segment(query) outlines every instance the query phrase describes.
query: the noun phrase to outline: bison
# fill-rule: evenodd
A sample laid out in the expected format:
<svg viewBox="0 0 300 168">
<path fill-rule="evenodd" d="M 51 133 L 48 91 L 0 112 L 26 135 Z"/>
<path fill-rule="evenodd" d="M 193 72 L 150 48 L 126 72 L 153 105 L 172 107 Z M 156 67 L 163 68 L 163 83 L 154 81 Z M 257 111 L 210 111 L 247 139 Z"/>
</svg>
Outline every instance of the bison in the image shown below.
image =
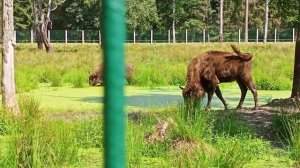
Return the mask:
<svg viewBox="0 0 300 168">
<path fill-rule="evenodd" d="M 221 101 L 224 105 L 225 109 L 227 109 L 228 105 L 222 95 L 218 84 L 224 82 L 228 82 L 237 81 L 241 91 L 241 97 L 237 109 L 242 108 L 248 88 L 250 89 L 253 95 L 255 104 L 255 109 L 258 110 L 258 101 L 257 90 L 253 82 L 251 73 L 252 65 L 252 54 L 248 53 L 243 53 L 233 45 L 231 45 L 233 52 L 213 51 L 209 51 L 202 54 L 196 57 L 190 62 L 188 66 L 187 77 L 187 83 L 185 87 L 181 86 L 182 92 L 185 101 L 190 100 L 198 101 L 202 99 L 206 91 L 208 98 L 206 108 L 210 108 L 211 104 L 211 100 L 215 92 L 217 96 Z"/>
<path fill-rule="evenodd" d="M 100 64 L 99 63 L 95 70 L 91 73 L 89 75 L 89 84 L 92 86 L 102 86 L 104 84 L 103 79 L 103 63 Z M 128 83 L 131 83 L 132 81 L 132 79 L 135 67 L 133 64 L 126 64 L 126 79 Z"/>
</svg>

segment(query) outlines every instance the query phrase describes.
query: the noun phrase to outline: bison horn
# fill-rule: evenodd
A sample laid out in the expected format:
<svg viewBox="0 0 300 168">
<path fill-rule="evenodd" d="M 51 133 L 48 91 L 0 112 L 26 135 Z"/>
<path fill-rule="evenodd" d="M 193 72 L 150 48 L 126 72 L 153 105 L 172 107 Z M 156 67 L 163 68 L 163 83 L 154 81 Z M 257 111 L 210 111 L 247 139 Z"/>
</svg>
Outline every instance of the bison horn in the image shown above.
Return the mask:
<svg viewBox="0 0 300 168">
<path fill-rule="evenodd" d="M 179 88 L 182 90 L 186 89 L 182 86 L 180 85 L 179 85 Z"/>
</svg>

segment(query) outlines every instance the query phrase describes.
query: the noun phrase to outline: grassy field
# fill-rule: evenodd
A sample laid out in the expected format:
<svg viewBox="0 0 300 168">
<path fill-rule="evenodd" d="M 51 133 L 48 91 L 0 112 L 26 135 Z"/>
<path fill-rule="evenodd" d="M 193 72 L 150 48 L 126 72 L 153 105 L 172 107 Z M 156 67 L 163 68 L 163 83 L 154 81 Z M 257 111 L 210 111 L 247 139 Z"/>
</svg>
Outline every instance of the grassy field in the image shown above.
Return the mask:
<svg viewBox="0 0 300 168">
<path fill-rule="evenodd" d="M 136 68 L 133 81 L 125 87 L 126 99 L 126 110 L 129 114 L 126 123 L 126 145 L 127 149 L 126 161 L 127 167 L 183 167 L 258 168 L 273 167 L 284 168 L 297 167 L 300 162 L 300 117 L 296 115 L 288 115 L 281 111 L 272 115 L 270 131 L 278 142 L 279 146 L 274 145 L 273 140 L 263 138 L 250 126 L 240 119 L 241 114 L 234 111 L 228 112 L 220 110 L 222 106 L 218 99 L 213 99 L 213 110 L 207 111 L 200 108 L 193 111 L 187 111 L 182 103 L 181 91 L 177 88 L 179 84 L 184 85 L 187 65 L 191 59 L 199 54 L 208 50 L 231 50 L 229 43 L 219 44 L 209 43 L 207 44 L 146 44 L 126 45 L 126 61 L 135 64 Z M 103 87 L 88 87 L 88 75 L 102 59 L 102 54 L 99 46 L 95 44 L 80 45 L 76 44 L 53 44 L 54 50 L 51 54 L 36 50 L 35 45 L 27 44 L 18 44 L 16 48 L 16 79 L 20 105 L 22 113 L 20 117 L 14 118 L 3 110 L 0 114 L 0 167 L 103 167 L 103 119 L 101 114 L 103 95 Z M 293 68 L 293 54 L 294 44 L 290 43 L 268 44 L 237 44 L 241 51 L 254 53 L 253 62 L 253 75 L 257 84 L 260 104 L 264 104 L 276 98 L 289 98 Z M 220 85 L 224 96 L 229 102 L 231 108 L 235 108 L 239 101 L 240 93 L 236 83 Z M 163 140 L 156 140 L 150 141 L 148 137 L 156 133 L 155 125 L 167 121 L 169 125 L 166 136 Z M 245 103 L 245 107 L 253 107 L 253 96 L 248 92 Z"/>
<path fill-rule="evenodd" d="M 95 69 L 96 65 L 102 62 L 102 54 L 98 45 L 86 45 L 58 44 L 54 45 L 54 53 L 48 54 L 43 51 L 37 51 L 35 45 L 21 44 L 16 47 L 16 70 L 17 88 L 19 92 L 31 90 L 38 87 L 38 83 L 49 83 L 53 86 L 60 86 L 68 84 L 74 87 L 83 87 L 87 86 L 87 75 Z M 129 85 L 156 88 L 154 87 L 165 86 L 184 85 L 187 67 L 190 60 L 201 53 L 210 50 L 219 50 L 232 51 L 228 43 L 220 44 L 209 43 L 205 44 L 156 44 L 152 45 L 146 44 L 126 45 L 126 61 L 135 65 L 136 69 L 133 80 Z M 254 54 L 253 65 L 253 74 L 257 87 L 264 90 L 290 90 L 293 70 L 294 43 L 288 43 L 272 44 L 236 44 L 244 52 L 249 52 Z"/>
</svg>

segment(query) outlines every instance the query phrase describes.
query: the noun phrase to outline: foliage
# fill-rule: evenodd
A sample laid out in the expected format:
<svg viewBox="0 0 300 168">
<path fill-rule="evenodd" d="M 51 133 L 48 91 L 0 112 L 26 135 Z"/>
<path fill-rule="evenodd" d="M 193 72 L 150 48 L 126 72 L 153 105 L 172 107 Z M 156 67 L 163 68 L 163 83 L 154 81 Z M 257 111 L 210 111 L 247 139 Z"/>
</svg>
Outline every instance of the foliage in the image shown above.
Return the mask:
<svg viewBox="0 0 300 168">
<path fill-rule="evenodd" d="M 53 11 L 52 19 L 54 23 L 53 28 L 61 30 L 65 29 L 82 30 L 100 30 L 101 26 L 101 10 L 102 12 L 101 4 L 102 0 L 78 0 L 74 1 L 66 1 L 65 3 L 58 7 L 56 11 Z"/>
<path fill-rule="evenodd" d="M 283 18 L 284 18 L 287 23 L 293 26 L 298 25 L 300 25 L 300 2 L 297 0 L 273 0 L 276 5 L 277 5 L 277 10 L 278 8 L 279 12 Z"/>
<path fill-rule="evenodd" d="M 140 1 L 134 0 L 127 0 L 127 5 L 126 10 L 127 18 L 126 20 L 129 30 L 135 30 L 147 31 L 151 29 L 163 31 L 171 29 L 173 19 L 175 19 L 177 31 L 186 29 L 197 30 L 217 28 L 219 23 L 219 0 L 204 0 L 200 1 L 194 0 L 175 0 L 175 15 L 173 15 L 173 1 L 167 0 L 144 0 Z M 59 5 L 56 10 L 52 12 L 51 19 L 53 22 L 53 29 L 62 30 L 62 29 L 85 30 L 97 30 L 101 29 L 102 13 L 102 0 L 77 0 L 75 1 L 67 1 L 64 3 Z M 299 2 L 296 0 L 289 0 L 288 2 L 283 0 L 271 0 L 269 7 L 269 29 L 277 28 L 290 27 L 294 26 L 296 22 L 299 22 L 299 18 L 297 15 L 297 4 L 299 7 Z M 239 0 L 226 0 L 224 3 L 224 30 L 229 29 L 240 29 L 244 27 L 244 3 Z M 18 29 L 27 29 L 32 28 L 33 24 L 32 1 L 26 0 L 24 1 L 15 1 L 15 6 L 14 10 L 15 16 L 15 27 Z M 261 30 L 264 24 L 264 1 L 260 0 L 251 0 L 249 3 L 249 28 L 253 29 L 257 28 Z"/>
<path fill-rule="evenodd" d="M 155 0 L 127 0 L 126 14 L 127 18 L 126 20 L 128 27 L 128 29 L 132 31 L 135 30 L 148 31 L 154 28 L 154 26 L 158 26 L 158 23 L 159 19 L 157 15 L 157 11 L 156 7 Z"/>
<path fill-rule="evenodd" d="M 33 28 L 34 23 L 32 22 L 34 21 L 33 16 L 32 1 L 30 0 L 17 0 L 15 1 L 14 2 L 14 17 L 15 29 L 20 30 L 27 30 Z"/>
</svg>

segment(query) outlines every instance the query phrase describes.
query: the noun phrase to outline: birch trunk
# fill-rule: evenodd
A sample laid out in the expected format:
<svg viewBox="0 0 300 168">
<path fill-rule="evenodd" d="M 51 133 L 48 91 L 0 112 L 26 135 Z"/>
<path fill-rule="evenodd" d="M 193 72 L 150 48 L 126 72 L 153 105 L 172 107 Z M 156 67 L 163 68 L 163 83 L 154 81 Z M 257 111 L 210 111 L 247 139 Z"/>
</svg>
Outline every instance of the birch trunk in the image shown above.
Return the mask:
<svg viewBox="0 0 300 168">
<path fill-rule="evenodd" d="M 245 3 L 245 42 L 248 42 L 248 16 L 249 10 L 248 12 L 249 7 L 249 3 L 248 0 L 246 0 Z"/>
<path fill-rule="evenodd" d="M 19 114 L 19 109 L 16 96 L 14 69 L 14 49 L 15 41 L 14 37 L 13 6 L 13 0 L 5 0 L 0 3 L 4 3 L 2 5 L 2 13 L 3 11 L 2 18 L 2 35 L 3 39 L 2 60 L 2 103 L 5 109 L 6 108 L 12 111 L 15 115 Z"/>
<path fill-rule="evenodd" d="M 220 27 L 219 38 L 219 42 L 223 42 L 224 39 L 223 34 L 223 12 L 224 0 L 220 0 Z"/>
<path fill-rule="evenodd" d="M 264 37 L 263 42 L 266 43 L 267 41 L 268 27 L 268 20 L 269 6 L 269 0 L 265 0 L 265 20 L 264 33 Z"/>
</svg>

